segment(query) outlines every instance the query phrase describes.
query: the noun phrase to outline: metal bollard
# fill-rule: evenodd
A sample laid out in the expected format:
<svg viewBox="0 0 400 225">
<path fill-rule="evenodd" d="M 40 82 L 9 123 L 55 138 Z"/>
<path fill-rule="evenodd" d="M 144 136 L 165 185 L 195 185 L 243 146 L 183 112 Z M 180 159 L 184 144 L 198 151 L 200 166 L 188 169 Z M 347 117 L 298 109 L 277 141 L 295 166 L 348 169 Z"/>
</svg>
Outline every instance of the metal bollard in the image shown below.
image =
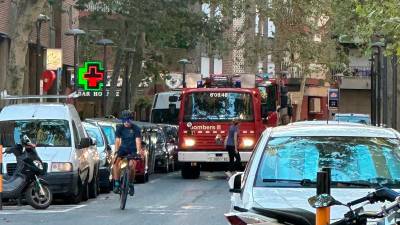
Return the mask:
<svg viewBox="0 0 400 225">
<path fill-rule="evenodd" d="M 0 146 L 0 210 L 2 210 L 3 205 L 2 201 L 3 185 L 3 148 L 1 144 Z"/>
<path fill-rule="evenodd" d="M 324 194 L 330 194 L 330 169 L 328 168 L 324 168 L 323 171 L 318 172 L 317 175 L 317 195 Z M 330 207 L 325 207 L 323 208 L 317 208 L 316 213 L 316 225 L 326 225 L 330 224 Z"/>
</svg>

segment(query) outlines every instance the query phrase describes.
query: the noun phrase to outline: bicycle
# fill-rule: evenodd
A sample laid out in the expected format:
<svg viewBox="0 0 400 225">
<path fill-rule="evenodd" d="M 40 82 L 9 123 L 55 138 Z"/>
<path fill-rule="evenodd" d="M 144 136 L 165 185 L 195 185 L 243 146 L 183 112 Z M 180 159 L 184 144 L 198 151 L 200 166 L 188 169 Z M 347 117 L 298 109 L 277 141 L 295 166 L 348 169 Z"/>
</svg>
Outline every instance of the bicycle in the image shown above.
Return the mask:
<svg viewBox="0 0 400 225">
<path fill-rule="evenodd" d="M 129 190 L 129 180 L 131 171 L 129 163 L 130 160 L 138 160 L 142 159 L 138 156 L 134 156 L 128 155 L 129 156 L 120 157 L 121 159 L 120 166 L 121 170 L 120 185 L 120 209 L 123 210 L 125 209 L 127 199 Z"/>
</svg>

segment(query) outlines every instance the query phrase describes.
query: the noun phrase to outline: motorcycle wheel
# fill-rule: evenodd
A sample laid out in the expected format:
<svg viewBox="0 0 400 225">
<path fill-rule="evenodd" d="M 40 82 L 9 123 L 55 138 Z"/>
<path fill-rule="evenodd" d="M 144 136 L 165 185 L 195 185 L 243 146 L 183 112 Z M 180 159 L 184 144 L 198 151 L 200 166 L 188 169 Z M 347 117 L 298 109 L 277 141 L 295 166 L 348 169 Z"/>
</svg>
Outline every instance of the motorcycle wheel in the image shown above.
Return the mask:
<svg viewBox="0 0 400 225">
<path fill-rule="evenodd" d="M 34 184 L 33 182 L 26 190 L 25 195 L 26 200 L 29 205 L 36 209 L 47 209 L 50 205 L 52 203 L 53 197 L 51 192 L 48 186 L 44 184 L 41 184 L 44 192 L 44 196 L 40 196 L 39 191 Z"/>
</svg>

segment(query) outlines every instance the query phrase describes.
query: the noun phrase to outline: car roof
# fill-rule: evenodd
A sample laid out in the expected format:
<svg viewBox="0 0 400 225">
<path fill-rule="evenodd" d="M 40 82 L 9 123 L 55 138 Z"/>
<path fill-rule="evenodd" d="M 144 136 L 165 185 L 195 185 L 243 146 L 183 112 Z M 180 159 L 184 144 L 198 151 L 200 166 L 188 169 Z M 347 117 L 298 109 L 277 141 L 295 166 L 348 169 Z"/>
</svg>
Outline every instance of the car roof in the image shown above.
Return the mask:
<svg viewBox="0 0 400 225">
<path fill-rule="evenodd" d="M 359 126 L 352 124 L 335 124 L 321 125 L 323 124 L 315 125 L 308 124 L 300 125 L 301 124 L 294 126 L 283 126 L 272 128 L 271 133 L 271 137 L 280 137 L 301 136 L 305 136 L 336 137 L 372 137 L 395 138 L 399 138 L 399 133 L 392 129 L 365 125 Z"/>
<path fill-rule="evenodd" d="M 350 122 L 342 122 L 334 120 L 326 121 L 328 120 L 315 120 L 313 121 L 302 121 L 294 122 L 287 125 L 291 125 L 289 126 L 298 125 L 337 125 L 339 124 L 353 126 L 365 126 L 365 124 Z"/>
<path fill-rule="evenodd" d="M 97 127 L 94 123 L 88 122 L 82 122 L 82 125 L 85 127 L 90 128 L 94 128 L 98 129 L 98 125 Z"/>
<path fill-rule="evenodd" d="M 369 114 L 364 114 L 348 113 L 339 113 L 335 114 L 336 117 L 347 116 L 362 117 L 368 117 L 369 119 Z"/>
<path fill-rule="evenodd" d="M 70 118 L 69 113 L 69 105 L 57 103 L 26 103 L 22 104 L 9 105 L 4 107 L 0 114 L 0 121 L 9 120 L 18 120 L 41 119 L 63 119 L 67 120 Z"/>
</svg>

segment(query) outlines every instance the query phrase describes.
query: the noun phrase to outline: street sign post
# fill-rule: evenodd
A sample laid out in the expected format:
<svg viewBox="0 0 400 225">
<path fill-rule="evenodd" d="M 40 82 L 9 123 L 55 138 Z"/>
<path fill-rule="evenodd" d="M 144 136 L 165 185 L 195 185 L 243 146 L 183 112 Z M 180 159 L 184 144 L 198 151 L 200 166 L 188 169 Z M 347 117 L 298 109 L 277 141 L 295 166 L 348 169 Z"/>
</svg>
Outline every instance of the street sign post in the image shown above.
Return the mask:
<svg viewBox="0 0 400 225">
<path fill-rule="evenodd" d="M 328 106 L 329 110 L 338 110 L 339 106 L 339 90 L 337 89 L 329 89 L 328 92 Z"/>
</svg>

